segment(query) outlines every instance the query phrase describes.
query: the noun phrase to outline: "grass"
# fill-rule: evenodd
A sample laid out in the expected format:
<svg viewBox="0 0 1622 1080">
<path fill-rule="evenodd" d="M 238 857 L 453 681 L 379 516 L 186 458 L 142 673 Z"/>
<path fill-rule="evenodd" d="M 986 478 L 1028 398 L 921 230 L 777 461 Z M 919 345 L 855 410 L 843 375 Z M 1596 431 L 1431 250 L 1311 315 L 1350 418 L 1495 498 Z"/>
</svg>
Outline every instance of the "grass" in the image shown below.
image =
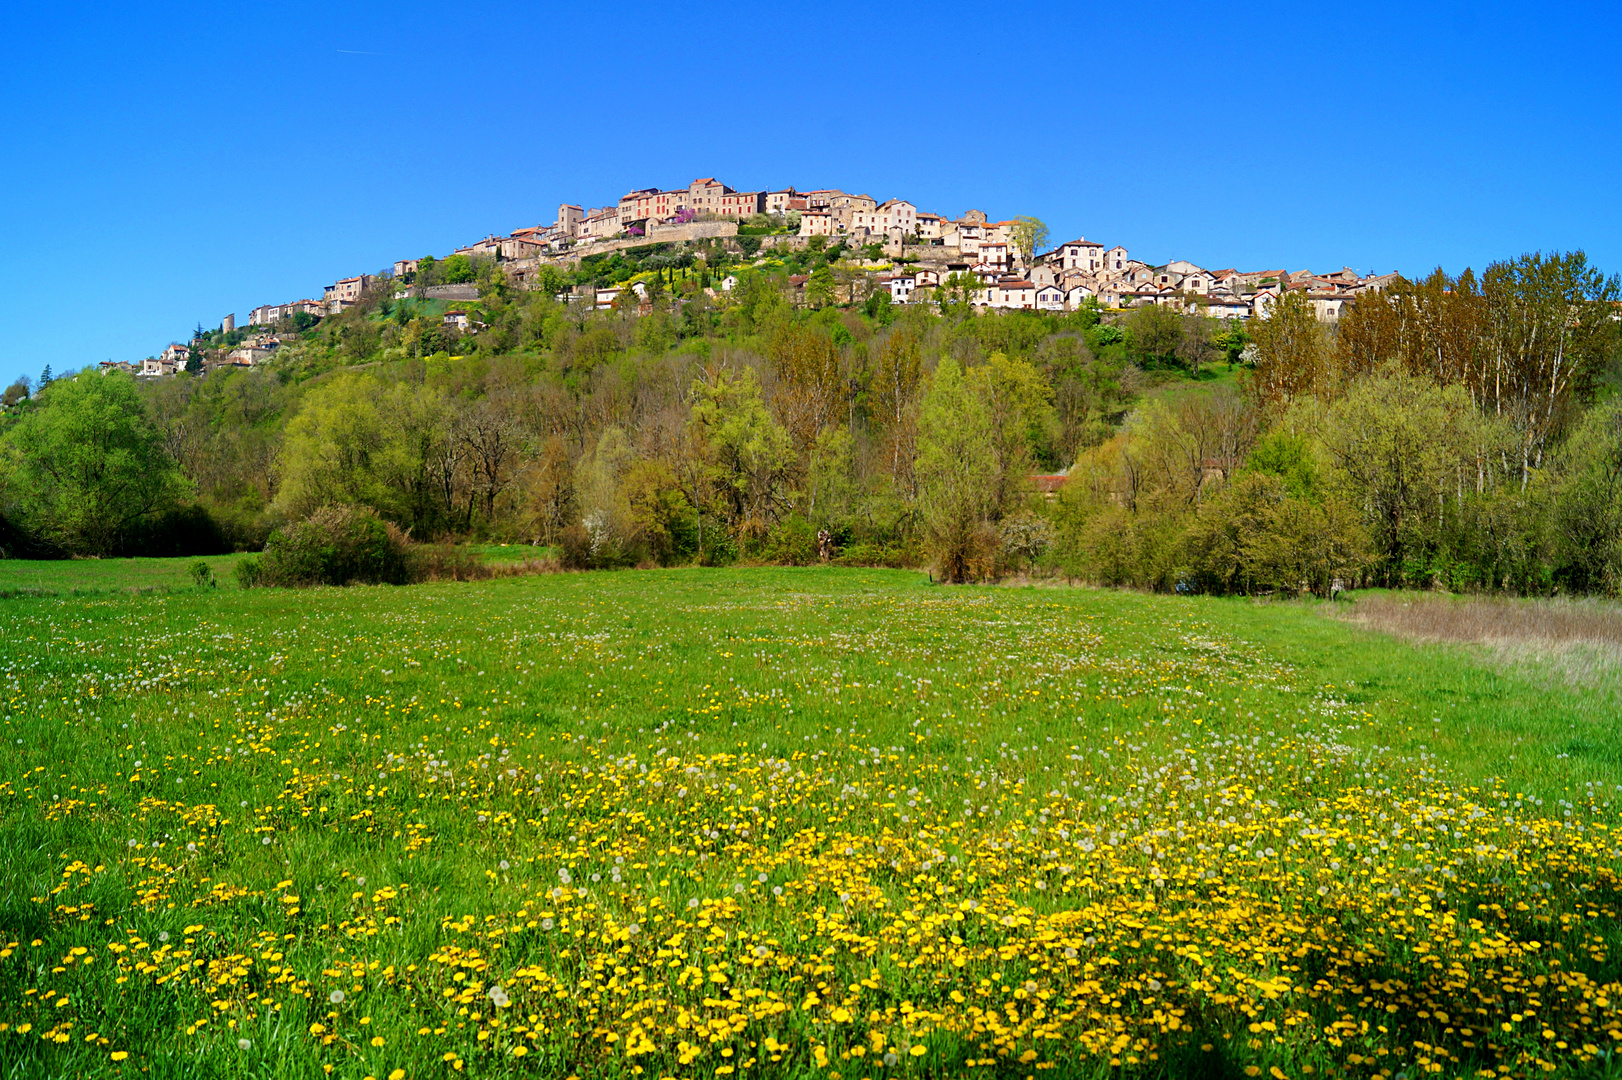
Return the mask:
<svg viewBox="0 0 1622 1080">
<path fill-rule="evenodd" d="M 111 593 L 191 590 L 195 588 L 189 572 L 196 559 L 121 558 L 112 559 L 33 560 L 0 559 L 0 596 L 106 595 Z M 234 569 L 242 554 L 209 556 L 203 559 L 212 569 L 220 588 L 235 588 Z"/>
<path fill-rule="evenodd" d="M 116 1076 L 812 1076 L 1171 1076 L 1592 1075 L 1612 1069 L 1622 998 L 1616 962 L 1618 737 L 1612 724 L 1581 719 L 1592 691 L 1453 645 L 1418 645 L 1325 616 L 1323 607 L 1060 589 L 943 589 L 911 572 L 805 569 L 553 575 L 405 588 L 74 595 L 0 600 L 0 1057 L 9 1075 Z"/>
</svg>

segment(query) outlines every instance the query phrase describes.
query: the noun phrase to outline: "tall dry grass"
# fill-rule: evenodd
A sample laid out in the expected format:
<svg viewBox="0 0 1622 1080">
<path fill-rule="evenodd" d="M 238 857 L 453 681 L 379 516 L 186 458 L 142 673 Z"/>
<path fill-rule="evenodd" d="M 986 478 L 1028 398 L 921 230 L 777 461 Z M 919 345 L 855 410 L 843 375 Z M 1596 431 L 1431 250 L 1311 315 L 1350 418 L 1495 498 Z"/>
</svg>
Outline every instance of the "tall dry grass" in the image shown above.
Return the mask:
<svg viewBox="0 0 1622 1080">
<path fill-rule="evenodd" d="M 1622 605 L 1609 601 L 1487 598 L 1456 598 L 1419 594 L 1394 594 L 1361 597 L 1340 611 L 1338 617 L 1410 640 L 1437 643 L 1463 643 L 1484 646 L 1504 662 L 1545 665 L 1559 673 L 1570 684 L 1622 689 Z"/>
</svg>

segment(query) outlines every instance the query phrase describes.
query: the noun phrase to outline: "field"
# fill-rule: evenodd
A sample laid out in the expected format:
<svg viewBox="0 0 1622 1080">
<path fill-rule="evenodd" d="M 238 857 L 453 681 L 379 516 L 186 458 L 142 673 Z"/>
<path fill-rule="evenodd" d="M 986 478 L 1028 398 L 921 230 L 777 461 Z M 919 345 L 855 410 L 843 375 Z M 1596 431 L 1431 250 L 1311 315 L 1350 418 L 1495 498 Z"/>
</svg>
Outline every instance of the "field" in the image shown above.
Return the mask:
<svg viewBox="0 0 1622 1080">
<path fill-rule="evenodd" d="M 936 588 L 916 573 L 809 569 L 568 574 L 390 589 L 121 592 L 113 562 L 94 593 L 0 600 L 0 1076 L 309 1077 L 878 1076 L 1587 1076 L 1612 1072 L 1621 1031 L 1617 811 L 1622 741 L 1594 689 L 1467 644 L 1412 644 L 1304 605 L 1155 597 L 1077 589 Z"/>
<path fill-rule="evenodd" d="M 242 554 L 230 554 L 197 560 L 149 558 L 109 559 L 38 560 L 0 559 L 0 598 L 26 597 L 107 595 L 191 590 L 196 587 L 188 572 L 195 562 L 202 561 L 209 565 L 220 587 L 234 587 L 233 571 Z"/>
</svg>

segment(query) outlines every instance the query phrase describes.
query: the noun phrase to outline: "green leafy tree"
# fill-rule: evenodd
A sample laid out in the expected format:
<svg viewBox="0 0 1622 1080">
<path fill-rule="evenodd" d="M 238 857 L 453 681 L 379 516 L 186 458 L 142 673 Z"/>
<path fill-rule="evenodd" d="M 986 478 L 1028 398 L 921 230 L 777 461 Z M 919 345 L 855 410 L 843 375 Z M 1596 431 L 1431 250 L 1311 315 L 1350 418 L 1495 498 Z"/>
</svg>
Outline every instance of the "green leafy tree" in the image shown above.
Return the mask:
<svg viewBox="0 0 1622 1080">
<path fill-rule="evenodd" d="M 1134 309 L 1126 319 L 1131 351 L 1141 365 L 1147 367 L 1163 367 L 1176 365 L 1178 351 L 1184 341 L 1184 330 L 1181 316 L 1168 305 L 1146 304 Z"/>
<path fill-rule="evenodd" d="M 1048 244 L 1050 234 L 1048 226 L 1038 218 L 1031 216 L 1015 217 L 1011 232 L 1013 244 L 1028 264 L 1034 259 L 1036 253 Z"/>
<path fill-rule="evenodd" d="M 836 282 L 832 269 L 825 263 L 816 268 L 810 276 L 806 289 L 807 301 L 812 307 L 821 308 L 833 303 L 835 298 Z"/>
<path fill-rule="evenodd" d="M 997 496 L 996 432 L 984 396 L 952 358 L 942 358 L 921 404 L 916 469 L 919 508 L 927 551 L 945 582 L 960 583 L 988 576 L 995 558 L 996 534 L 990 520 Z"/>
<path fill-rule="evenodd" d="M 103 556 L 117 551 L 144 525 L 179 502 L 188 487 L 142 402 L 133 378 L 121 372 L 56 380 L 37 408 L 29 411 L 4 437 L 8 489 L 18 497 L 24 518 L 39 535 L 70 552 Z"/>
<path fill-rule="evenodd" d="M 718 367 L 703 375 L 694 386 L 688 432 L 705 470 L 703 490 L 714 497 L 711 503 L 734 539 L 740 542 L 759 541 L 789 504 L 788 481 L 794 461 L 792 439 L 767 408 L 753 369 L 745 368 L 738 372 Z"/>
<path fill-rule="evenodd" d="M 287 518 L 303 519 L 324 505 L 364 505 L 405 526 L 428 526 L 453 514 L 457 473 L 474 469 L 463 444 L 451 438 L 453 416 L 444 392 L 428 384 L 388 383 L 366 375 L 344 374 L 311 391 L 290 423 L 275 468 L 281 483 L 276 502 Z"/>
<path fill-rule="evenodd" d="M 475 268 L 469 255 L 458 253 L 449 256 L 438 264 L 438 275 L 441 281 L 448 284 L 468 283 L 475 279 Z"/>
<path fill-rule="evenodd" d="M 1299 399 L 1321 393 L 1328 379 L 1329 341 L 1325 328 L 1316 318 L 1313 307 L 1302 290 L 1283 292 L 1269 307 L 1265 317 L 1252 320 L 1249 330 L 1255 357 L 1254 389 L 1260 401 L 1271 406 L 1282 406 Z"/>
<path fill-rule="evenodd" d="M 1026 359 L 994 353 L 985 364 L 969 370 L 968 377 L 984 404 L 985 414 L 992 427 L 994 477 L 991 516 L 996 521 L 1014 512 L 1030 492 L 1030 478 L 1039 448 L 1053 437 L 1056 426 L 1052 390 L 1043 375 Z"/>
<path fill-rule="evenodd" d="M 1463 479 L 1475 473 L 1479 454 L 1491 455 L 1495 440 L 1503 452 L 1514 437 L 1476 411 L 1464 389 L 1456 385 L 1440 387 L 1425 378 L 1396 369 L 1386 369 L 1362 381 L 1329 409 L 1323 425 L 1323 441 L 1333 465 L 1336 492 L 1361 509 L 1372 535 L 1379 576 L 1384 584 L 1430 583 L 1437 572 L 1437 556 L 1441 554 L 1451 508 L 1458 506 Z"/>
<path fill-rule="evenodd" d="M 1622 595 L 1622 404 L 1611 401 L 1591 411 L 1551 463 L 1549 477 L 1554 574 L 1557 580 L 1575 591 Z"/>
</svg>

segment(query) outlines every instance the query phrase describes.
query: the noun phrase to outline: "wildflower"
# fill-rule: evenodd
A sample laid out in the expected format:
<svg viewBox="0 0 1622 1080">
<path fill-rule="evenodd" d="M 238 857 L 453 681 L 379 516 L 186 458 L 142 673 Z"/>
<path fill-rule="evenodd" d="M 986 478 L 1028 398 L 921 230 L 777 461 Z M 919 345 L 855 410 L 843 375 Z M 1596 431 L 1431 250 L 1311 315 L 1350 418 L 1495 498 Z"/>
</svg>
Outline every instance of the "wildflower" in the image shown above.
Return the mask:
<svg viewBox="0 0 1622 1080">
<path fill-rule="evenodd" d="M 239 1038 L 237 1041 L 238 1048 L 245 1051 L 251 1048 L 252 1044 L 250 1039 L 245 1038 Z"/>
<path fill-rule="evenodd" d="M 328 996 L 329 1003 L 336 1005 L 342 1004 L 345 999 L 345 995 L 343 991 L 339 990 L 333 990 Z"/>
<path fill-rule="evenodd" d="M 127 1051 L 119 1050 L 110 1053 L 110 1059 L 115 1062 L 121 1062 L 127 1059 L 129 1055 Z M 24 1030 L 25 1025 L 18 1029 L 20 1032 Z"/>
</svg>

